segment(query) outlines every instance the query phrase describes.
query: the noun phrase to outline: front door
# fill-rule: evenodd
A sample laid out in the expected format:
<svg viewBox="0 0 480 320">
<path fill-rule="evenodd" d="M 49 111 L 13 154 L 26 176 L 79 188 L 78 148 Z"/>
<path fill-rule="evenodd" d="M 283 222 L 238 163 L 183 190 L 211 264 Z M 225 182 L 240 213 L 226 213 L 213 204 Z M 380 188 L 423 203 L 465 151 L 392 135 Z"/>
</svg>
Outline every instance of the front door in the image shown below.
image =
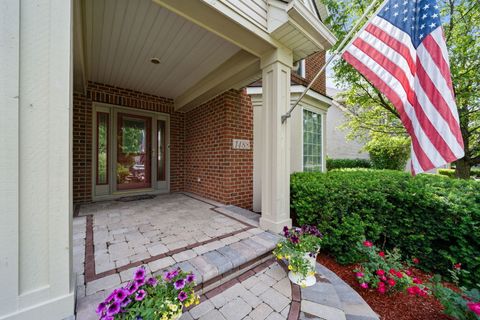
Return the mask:
<svg viewBox="0 0 480 320">
<path fill-rule="evenodd" d="M 123 113 L 118 113 L 117 136 L 117 147 L 116 180 L 117 190 L 124 190 L 146 188 L 151 188 L 151 157 L 152 137 L 151 132 L 152 118 L 148 117 Z"/>
</svg>

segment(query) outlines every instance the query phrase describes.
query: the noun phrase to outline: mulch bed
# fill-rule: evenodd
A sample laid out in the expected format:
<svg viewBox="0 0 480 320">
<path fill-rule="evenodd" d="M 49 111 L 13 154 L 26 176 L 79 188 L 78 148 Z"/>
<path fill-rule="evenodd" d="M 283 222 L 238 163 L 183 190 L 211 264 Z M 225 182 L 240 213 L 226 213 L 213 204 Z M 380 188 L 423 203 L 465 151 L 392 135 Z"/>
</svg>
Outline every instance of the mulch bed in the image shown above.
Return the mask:
<svg viewBox="0 0 480 320">
<path fill-rule="evenodd" d="M 334 272 L 359 293 L 362 297 L 381 318 L 383 320 L 451 320 L 452 318 L 447 316 L 442 313 L 443 306 L 432 296 L 422 297 L 412 296 L 403 293 L 387 294 L 381 294 L 373 289 L 364 289 L 360 288 L 353 272 L 355 265 L 339 265 L 334 259 L 323 254 L 319 254 L 317 261 Z M 430 275 L 415 269 L 413 271 L 416 276 L 424 281 L 428 279 Z"/>
</svg>

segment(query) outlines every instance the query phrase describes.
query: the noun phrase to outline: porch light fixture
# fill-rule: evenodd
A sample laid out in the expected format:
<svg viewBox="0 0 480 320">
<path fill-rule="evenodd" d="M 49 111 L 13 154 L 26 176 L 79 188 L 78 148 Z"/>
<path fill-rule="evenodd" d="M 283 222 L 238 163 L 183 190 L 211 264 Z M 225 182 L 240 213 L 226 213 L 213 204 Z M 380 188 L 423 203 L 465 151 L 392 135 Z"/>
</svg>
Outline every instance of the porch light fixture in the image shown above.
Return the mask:
<svg viewBox="0 0 480 320">
<path fill-rule="evenodd" d="M 151 58 L 150 61 L 151 63 L 156 65 L 160 64 L 160 59 L 155 57 Z"/>
</svg>

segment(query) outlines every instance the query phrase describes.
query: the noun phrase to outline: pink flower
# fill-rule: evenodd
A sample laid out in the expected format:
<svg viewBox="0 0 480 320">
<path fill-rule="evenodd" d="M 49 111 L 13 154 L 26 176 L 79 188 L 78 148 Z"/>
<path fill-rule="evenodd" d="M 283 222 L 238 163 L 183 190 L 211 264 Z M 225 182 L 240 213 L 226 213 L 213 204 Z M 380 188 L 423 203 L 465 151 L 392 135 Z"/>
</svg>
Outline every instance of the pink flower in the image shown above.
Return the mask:
<svg viewBox="0 0 480 320">
<path fill-rule="evenodd" d="M 420 288 L 416 286 L 411 286 L 413 287 L 409 287 L 408 286 L 407 291 L 410 295 L 414 295 L 419 294 L 421 290 L 420 289 Z"/>
<path fill-rule="evenodd" d="M 415 277 L 412 279 L 413 283 L 418 284 L 422 284 L 423 283 L 422 280 L 416 277 Z"/>
<path fill-rule="evenodd" d="M 387 282 L 387 280 L 386 276 L 381 276 L 380 279 L 381 280 L 385 282 L 386 280 Z"/>
<path fill-rule="evenodd" d="M 396 270 L 392 269 L 390 269 L 389 272 L 391 275 L 396 275 Z"/>
<path fill-rule="evenodd" d="M 384 276 L 385 275 L 385 271 L 381 269 L 378 269 L 376 272 L 377 275 L 380 276 Z"/>
<path fill-rule="evenodd" d="M 419 264 L 419 262 L 420 262 L 418 258 L 413 258 L 412 261 L 414 264 Z"/>
<path fill-rule="evenodd" d="M 361 282 L 360 287 L 364 289 L 368 289 L 369 285 L 368 287 L 368 283 L 364 283 L 366 282 L 362 283 Z"/>
<path fill-rule="evenodd" d="M 379 293 L 384 294 L 385 294 L 387 290 L 386 290 L 385 286 L 379 286 L 377 290 L 378 290 Z"/>
<path fill-rule="evenodd" d="M 365 247 L 372 247 L 373 245 L 373 243 L 369 241 L 364 241 L 363 244 Z"/>
<path fill-rule="evenodd" d="M 379 282 L 378 285 L 378 287 L 385 287 L 385 283 L 383 282 Z"/>
<path fill-rule="evenodd" d="M 456 263 L 455 265 L 454 263 L 454 268 L 457 269 L 461 269 L 462 264 L 460 263 Z"/>
<path fill-rule="evenodd" d="M 394 287 L 396 283 L 394 279 L 388 279 L 388 284 L 393 287 L 393 285 Z"/>
<path fill-rule="evenodd" d="M 364 273 L 360 272 L 356 272 L 356 274 L 355 274 L 357 278 L 361 278 L 364 277 Z"/>
<path fill-rule="evenodd" d="M 471 302 L 467 303 L 468 308 L 473 312 L 478 315 L 480 315 L 480 302 L 474 303 Z"/>
<path fill-rule="evenodd" d="M 405 271 L 406 275 L 411 276 L 412 274 L 413 273 L 409 270 L 407 270 Z"/>
<path fill-rule="evenodd" d="M 396 273 L 396 276 L 399 278 L 403 278 L 403 273 L 399 271 L 399 272 Z"/>
<path fill-rule="evenodd" d="M 385 253 L 382 251 L 381 250 L 378 254 L 379 256 L 383 258 L 384 256 L 385 258 Z"/>
</svg>

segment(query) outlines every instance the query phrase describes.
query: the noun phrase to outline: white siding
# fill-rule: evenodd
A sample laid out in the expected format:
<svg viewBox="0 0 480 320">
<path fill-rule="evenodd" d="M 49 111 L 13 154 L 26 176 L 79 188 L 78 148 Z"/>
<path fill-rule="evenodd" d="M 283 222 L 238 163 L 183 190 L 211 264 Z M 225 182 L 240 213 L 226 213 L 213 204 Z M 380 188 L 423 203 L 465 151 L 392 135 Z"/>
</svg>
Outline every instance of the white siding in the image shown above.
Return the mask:
<svg viewBox="0 0 480 320">
<path fill-rule="evenodd" d="M 334 104 L 329 109 L 327 115 L 326 133 L 327 137 L 327 145 L 326 147 L 327 157 L 334 159 L 354 159 L 358 158 L 363 159 L 368 159 L 369 157 L 368 153 L 362 151 L 363 143 L 357 140 L 347 140 L 345 136 L 349 133 L 339 128 L 346 122 L 344 111 Z"/>
<path fill-rule="evenodd" d="M 266 0 L 221 0 L 224 4 L 233 9 L 246 18 L 257 25 L 264 29 L 267 29 L 267 14 L 268 6 Z"/>
</svg>

